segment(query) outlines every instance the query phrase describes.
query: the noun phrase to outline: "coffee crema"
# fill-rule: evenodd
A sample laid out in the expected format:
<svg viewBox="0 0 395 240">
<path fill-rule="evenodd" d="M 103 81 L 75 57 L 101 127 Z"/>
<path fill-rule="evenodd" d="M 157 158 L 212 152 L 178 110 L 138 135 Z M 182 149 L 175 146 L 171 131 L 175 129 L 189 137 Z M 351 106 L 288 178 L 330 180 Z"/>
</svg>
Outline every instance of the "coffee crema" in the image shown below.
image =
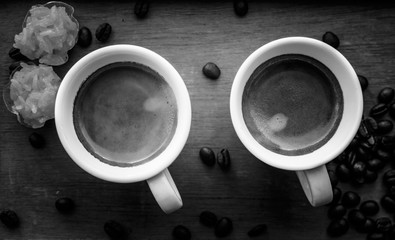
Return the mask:
<svg viewBox="0 0 395 240">
<path fill-rule="evenodd" d="M 170 142 L 175 132 L 177 121 L 177 109 L 175 96 L 170 86 L 158 73 L 147 66 L 133 62 L 116 62 L 105 66 L 97 70 L 86 79 L 80 88 L 74 101 L 73 120 L 77 136 L 86 149 L 96 158 L 108 164 L 123 167 L 133 166 L 151 160 L 162 152 Z"/>
<path fill-rule="evenodd" d="M 334 74 L 322 63 L 311 57 L 299 54 L 285 54 L 270 59 L 258 66 L 247 81 L 242 98 L 242 109 L 244 120 L 251 134 L 261 145 L 270 150 L 277 153 L 290 156 L 307 154 L 316 150 L 325 144 L 335 133 L 341 120 L 343 111 L 343 94 L 340 86 Z"/>
</svg>

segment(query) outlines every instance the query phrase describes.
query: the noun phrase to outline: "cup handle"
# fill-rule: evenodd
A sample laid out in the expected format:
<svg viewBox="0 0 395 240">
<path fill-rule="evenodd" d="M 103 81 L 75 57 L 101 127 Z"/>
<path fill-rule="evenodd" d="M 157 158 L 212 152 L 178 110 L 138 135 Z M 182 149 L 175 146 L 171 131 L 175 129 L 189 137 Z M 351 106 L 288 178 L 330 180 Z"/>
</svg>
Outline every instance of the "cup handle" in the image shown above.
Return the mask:
<svg viewBox="0 0 395 240">
<path fill-rule="evenodd" d="M 329 176 L 325 165 L 320 166 L 309 170 L 298 171 L 296 172 L 305 194 L 309 201 L 310 201 L 311 205 L 315 207 L 324 205 L 331 202 L 333 198 L 333 192 Z"/>
<path fill-rule="evenodd" d="M 168 214 L 177 210 L 183 206 L 182 200 L 178 190 L 167 168 L 161 172 L 153 177 L 146 180 L 149 186 L 154 197 L 158 203 L 161 209 L 167 214 Z"/>
</svg>

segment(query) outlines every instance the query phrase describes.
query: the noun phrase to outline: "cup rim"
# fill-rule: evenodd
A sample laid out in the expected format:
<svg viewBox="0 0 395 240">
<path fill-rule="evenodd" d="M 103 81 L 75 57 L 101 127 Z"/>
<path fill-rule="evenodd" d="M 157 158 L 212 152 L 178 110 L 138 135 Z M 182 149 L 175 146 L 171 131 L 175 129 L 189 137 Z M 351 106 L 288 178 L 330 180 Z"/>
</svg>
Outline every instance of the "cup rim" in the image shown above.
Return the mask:
<svg viewBox="0 0 395 240">
<path fill-rule="evenodd" d="M 281 38 L 270 42 L 262 46 L 249 55 L 240 67 L 235 76 L 230 95 L 230 111 L 232 123 L 237 135 L 245 147 L 258 159 L 274 167 L 287 170 L 305 170 L 314 168 L 327 163 L 335 158 L 347 147 L 354 137 L 359 127 L 363 111 L 363 103 L 362 92 L 358 78 L 353 68 L 346 58 L 336 49 L 321 41 L 307 37 L 296 36 Z M 343 113 L 339 125 L 332 138 L 321 147 L 307 154 L 292 156 L 284 155 L 270 151 L 258 143 L 248 130 L 242 114 L 242 97 L 245 85 L 253 71 L 262 63 L 269 59 L 284 54 L 300 54 L 309 56 L 321 62 L 329 68 L 335 75 L 341 87 L 343 93 L 344 105 Z"/>
<path fill-rule="evenodd" d="M 192 114 L 189 94 L 185 84 L 182 78 L 173 66 L 164 58 L 158 54 L 146 48 L 134 45 L 124 44 L 118 44 L 100 48 L 86 55 L 74 64 L 66 74 L 59 87 L 55 103 L 55 124 L 59 138 L 64 148 L 73 161 L 84 170 L 94 176 L 107 181 L 124 183 L 142 181 L 150 178 L 156 175 L 168 167 L 178 156 L 186 143 L 190 130 Z M 87 151 L 78 138 L 74 129 L 73 116 L 73 112 L 74 100 L 81 85 L 86 79 L 91 74 L 96 70 L 106 65 L 118 61 L 126 61 L 137 62 L 147 66 L 158 72 L 170 85 L 175 95 L 177 107 L 177 124 L 175 132 L 169 144 L 160 154 L 150 161 L 128 167 L 120 167 L 107 164 L 97 159 Z"/>
</svg>

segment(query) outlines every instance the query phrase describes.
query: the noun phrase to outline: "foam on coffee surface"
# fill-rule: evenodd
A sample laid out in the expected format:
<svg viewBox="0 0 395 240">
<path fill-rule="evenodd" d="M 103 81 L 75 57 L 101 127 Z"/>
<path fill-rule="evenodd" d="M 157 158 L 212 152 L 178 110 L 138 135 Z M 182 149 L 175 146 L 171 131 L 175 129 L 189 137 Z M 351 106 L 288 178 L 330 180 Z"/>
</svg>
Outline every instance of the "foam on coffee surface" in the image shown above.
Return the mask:
<svg viewBox="0 0 395 240">
<path fill-rule="evenodd" d="M 327 76 L 329 70 L 324 68 L 326 66 L 317 66 L 316 60 L 300 55 L 284 55 L 258 67 L 248 81 L 243 96 L 243 116 L 249 130 L 258 142 L 269 149 L 283 154 L 294 155 L 310 152 L 322 145 L 332 136 L 340 120 L 342 111 L 342 94 L 339 86 L 332 86 L 337 83 L 334 76 Z"/>
<path fill-rule="evenodd" d="M 175 130 L 177 109 L 174 95 L 170 87 L 164 79 L 148 67 L 133 63 L 117 63 L 105 67 L 95 72 L 81 89 L 75 103 L 74 118 L 77 134 L 85 147 L 96 157 L 105 162 L 113 165 L 126 166 L 150 159 L 160 153 L 170 141 Z"/>
</svg>

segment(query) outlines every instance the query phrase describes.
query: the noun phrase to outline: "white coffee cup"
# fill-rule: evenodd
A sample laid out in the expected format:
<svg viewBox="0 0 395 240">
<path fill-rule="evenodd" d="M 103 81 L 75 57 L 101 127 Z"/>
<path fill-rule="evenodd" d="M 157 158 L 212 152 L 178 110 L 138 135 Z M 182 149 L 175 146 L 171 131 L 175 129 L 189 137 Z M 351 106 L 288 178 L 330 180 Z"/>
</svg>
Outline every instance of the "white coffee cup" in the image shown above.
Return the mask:
<svg viewBox="0 0 395 240">
<path fill-rule="evenodd" d="M 257 158 L 271 166 L 281 169 L 296 171 L 298 177 L 305 193 L 308 199 L 313 206 L 320 206 L 328 203 L 332 201 L 333 195 L 332 188 L 325 164 L 338 156 L 349 144 L 357 132 L 362 117 L 363 107 L 363 101 L 361 87 L 357 76 L 352 66 L 342 54 L 332 47 L 321 41 L 305 37 L 288 37 L 269 42 L 255 51 L 243 62 L 236 75 L 232 86 L 230 98 L 230 110 L 232 122 L 235 130 L 242 143 Z M 242 106 L 242 97 L 247 82 L 254 70 L 263 63 L 272 58 L 286 54 L 299 54 L 311 57 L 322 63 L 335 75 L 342 90 L 344 106 L 342 116 L 337 129 L 333 135 L 324 145 L 313 151 L 305 154 L 292 156 L 284 155 L 271 151 L 258 143 L 249 131 L 243 117 Z"/>
<path fill-rule="evenodd" d="M 191 104 L 187 88 L 182 78 L 173 66 L 166 60 L 155 52 L 142 47 L 131 45 L 121 44 L 101 48 L 86 55 L 73 65 L 64 78 L 59 88 L 56 99 L 55 108 L 55 121 L 57 130 L 60 140 L 66 151 L 75 163 L 87 172 L 94 176 L 107 181 L 122 183 L 128 183 L 142 181 L 146 180 L 155 198 L 162 210 L 166 213 L 170 213 L 182 207 L 182 200 L 177 188 L 167 168 L 178 157 L 186 142 L 189 134 L 191 122 Z M 177 125 L 174 134 L 167 147 L 158 155 L 151 160 L 129 167 L 120 167 L 111 165 L 103 162 L 97 159 L 86 149 L 77 136 L 73 121 L 73 115 L 74 101 L 81 86 L 86 79 L 94 72 L 102 67 L 115 62 L 129 62 L 138 63 L 149 67 L 161 75 L 169 85 L 173 91 L 176 100 L 177 110 Z"/>
</svg>

